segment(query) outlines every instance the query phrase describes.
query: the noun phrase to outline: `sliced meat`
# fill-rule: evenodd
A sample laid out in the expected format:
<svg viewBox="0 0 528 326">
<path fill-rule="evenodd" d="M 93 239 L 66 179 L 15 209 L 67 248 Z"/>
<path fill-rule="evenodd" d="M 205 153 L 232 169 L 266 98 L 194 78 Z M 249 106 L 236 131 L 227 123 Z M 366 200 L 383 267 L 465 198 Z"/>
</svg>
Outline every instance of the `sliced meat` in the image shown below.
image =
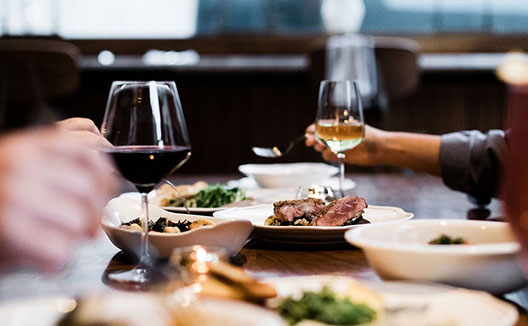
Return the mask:
<svg viewBox="0 0 528 326">
<path fill-rule="evenodd" d="M 274 203 L 274 214 L 277 219 L 284 221 L 293 221 L 293 219 L 299 217 L 304 216 L 311 220 L 313 218 L 318 215 L 325 206 L 324 202 L 322 200 L 309 198 L 310 199 L 293 200 L 281 201 Z"/>
<path fill-rule="evenodd" d="M 323 209 L 312 221 L 311 225 L 318 226 L 340 226 L 349 220 L 361 216 L 364 210 L 367 206 L 365 199 L 357 196 L 348 196 L 332 202 Z"/>
</svg>

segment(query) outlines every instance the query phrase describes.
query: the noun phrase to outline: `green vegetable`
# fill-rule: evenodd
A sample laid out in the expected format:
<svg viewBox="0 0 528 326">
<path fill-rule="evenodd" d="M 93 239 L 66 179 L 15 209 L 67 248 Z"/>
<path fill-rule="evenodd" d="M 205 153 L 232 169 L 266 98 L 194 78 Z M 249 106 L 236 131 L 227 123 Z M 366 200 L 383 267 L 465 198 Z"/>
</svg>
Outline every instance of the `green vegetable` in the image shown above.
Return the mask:
<svg viewBox="0 0 528 326">
<path fill-rule="evenodd" d="M 245 194 L 243 190 L 237 187 L 228 187 L 219 183 L 214 185 L 210 185 L 202 190 L 196 195 L 186 201 L 187 207 L 213 208 L 223 206 L 234 202 L 241 201 L 246 199 Z"/>
<path fill-rule="evenodd" d="M 443 234 L 442 233 L 439 237 L 429 241 L 429 244 L 434 245 L 452 245 L 452 244 L 456 245 L 461 244 L 465 244 L 466 242 L 463 238 L 459 237 L 453 238 L 447 235 Z"/>
<path fill-rule="evenodd" d="M 290 325 L 294 325 L 302 320 L 307 319 L 313 320 L 332 325 L 356 325 L 370 322 L 376 320 L 376 311 L 365 304 L 357 304 L 352 302 L 347 298 L 339 298 L 332 290 L 325 286 L 320 292 L 305 292 L 302 297 L 298 300 L 291 298 L 287 298 L 281 301 L 278 308 L 279 313 Z"/>
</svg>

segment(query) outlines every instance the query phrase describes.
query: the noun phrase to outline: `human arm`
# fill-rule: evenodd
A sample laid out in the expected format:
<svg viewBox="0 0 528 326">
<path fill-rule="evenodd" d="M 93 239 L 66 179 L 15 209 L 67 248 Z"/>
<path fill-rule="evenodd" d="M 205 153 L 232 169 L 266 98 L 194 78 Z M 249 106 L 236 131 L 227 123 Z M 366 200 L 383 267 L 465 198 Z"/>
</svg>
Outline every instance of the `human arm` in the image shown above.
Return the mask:
<svg viewBox="0 0 528 326">
<path fill-rule="evenodd" d="M 500 176 L 507 146 L 503 130 L 491 130 L 485 134 L 475 130 L 451 133 L 440 136 L 412 133 L 383 131 L 366 125 L 364 142 L 347 153 L 346 162 L 350 164 L 369 166 L 390 166 L 411 169 L 441 176 L 445 184 L 452 189 L 464 192 L 471 196 L 477 204 L 487 204 L 491 198 L 498 195 Z M 324 159 L 332 161 L 336 159 L 335 154 L 314 139 L 312 125 L 307 130 L 306 144 L 322 152 Z"/>
<path fill-rule="evenodd" d="M 441 136 L 401 132 L 391 132 L 378 129 L 367 125 L 365 128 L 365 137 L 361 144 L 346 153 L 346 163 L 355 165 L 366 166 L 390 166 L 402 168 L 407 168 L 436 175 L 440 175 L 441 171 L 440 166 L 440 154 Z M 336 156 L 327 148 L 315 139 L 314 134 L 315 129 L 313 124 L 306 129 L 307 138 L 305 142 L 307 146 L 313 146 L 318 151 L 322 152 L 323 157 L 327 160 L 332 161 L 337 161 Z"/>
<path fill-rule="evenodd" d="M 78 241 L 95 236 L 98 229 L 101 211 L 113 192 L 117 183 L 112 173 L 113 169 L 109 159 L 102 154 L 89 148 L 82 136 L 75 135 L 56 127 L 14 133 L 0 136 L 0 215 L 0 268 L 8 269 L 17 266 L 32 266 L 42 270 L 55 270 L 65 264 Z"/>
</svg>

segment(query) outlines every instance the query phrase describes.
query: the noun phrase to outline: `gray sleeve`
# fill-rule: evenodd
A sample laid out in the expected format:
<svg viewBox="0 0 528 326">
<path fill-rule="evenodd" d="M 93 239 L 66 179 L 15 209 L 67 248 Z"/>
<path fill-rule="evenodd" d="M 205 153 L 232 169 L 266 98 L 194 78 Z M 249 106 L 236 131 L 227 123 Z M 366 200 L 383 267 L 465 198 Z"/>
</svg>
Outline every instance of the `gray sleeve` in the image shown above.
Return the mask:
<svg viewBox="0 0 528 326">
<path fill-rule="evenodd" d="M 449 188 L 467 193 L 472 197 L 480 204 L 488 204 L 492 196 L 496 196 L 498 192 L 501 169 L 506 155 L 507 146 L 504 135 L 504 131 L 500 130 L 492 130 L 484 134 L 478 131 L 475 130 L 471 131 L 464 131 L 446 134 L 442 136 L 440 154 L 441 173 L 444 182 Z"/>
</svg>

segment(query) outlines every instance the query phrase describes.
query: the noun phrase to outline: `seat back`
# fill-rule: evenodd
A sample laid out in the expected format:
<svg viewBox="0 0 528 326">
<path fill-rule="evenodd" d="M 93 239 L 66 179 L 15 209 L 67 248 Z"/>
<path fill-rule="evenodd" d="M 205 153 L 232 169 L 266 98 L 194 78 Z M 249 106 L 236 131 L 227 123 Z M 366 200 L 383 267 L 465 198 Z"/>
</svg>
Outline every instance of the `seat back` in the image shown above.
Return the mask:
<svg viewBox="0 0 528 326">
<path fill-rule="evenodd" d="M 79 85 L 79 71 L 78 66 L 79 50 L 73 45 L 62 41 L 31 39 L 8 39 L 0 41 L 0 128 L 7 129 L 33 124 L 45 123 L 53 120 L 54 115 L 48 104 L 50 100 L 64 98 L 74 93 Z"/>
</svg>

